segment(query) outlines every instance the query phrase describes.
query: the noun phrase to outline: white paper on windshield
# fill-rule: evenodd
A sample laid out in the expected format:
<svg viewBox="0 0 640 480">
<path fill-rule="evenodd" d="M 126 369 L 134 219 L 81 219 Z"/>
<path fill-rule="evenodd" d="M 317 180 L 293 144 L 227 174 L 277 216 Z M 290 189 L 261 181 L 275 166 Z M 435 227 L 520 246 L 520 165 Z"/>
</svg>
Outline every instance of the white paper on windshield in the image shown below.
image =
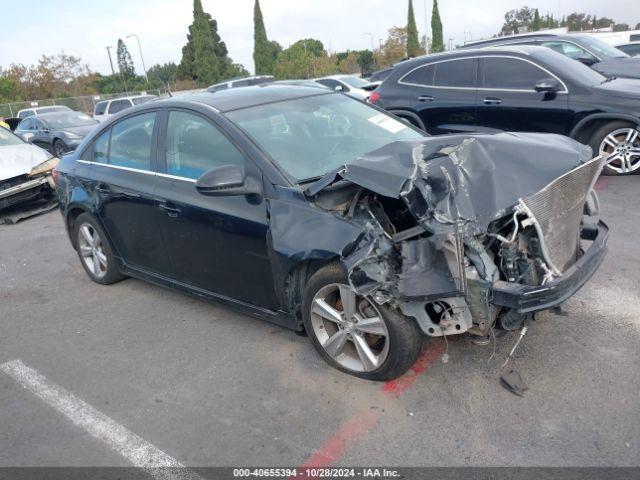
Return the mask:
<svg viewBox="0 0 640 480">
<path fill-rule="evenodd" d="M 369 118 L 368 121 L 392 133 L 396 133 L 406 128 L 407 128 L 404 124 L 386 115 L 382 114 L 379 114 Z"/>
</svg>

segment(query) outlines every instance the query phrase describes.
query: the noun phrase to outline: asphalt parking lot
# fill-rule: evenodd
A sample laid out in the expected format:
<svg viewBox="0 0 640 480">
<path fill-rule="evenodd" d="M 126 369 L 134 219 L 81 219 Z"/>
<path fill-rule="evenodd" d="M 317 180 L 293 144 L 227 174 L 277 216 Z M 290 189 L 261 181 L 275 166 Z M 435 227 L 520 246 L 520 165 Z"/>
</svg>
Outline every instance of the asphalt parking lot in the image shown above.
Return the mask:
<svg viewBox="0 0 640 480">
<path fill-rule="evenodd" d="M 0 365 L 18 361 L 183 464 L 196 467 L 254 465 L 268 466 L 331 465 L 431 466 L 640 466 L 640 311 L 638 253 L 640 233 L 640 177 L 617 178 L 604 177 L 598 182 L 604 219 L 611 227 L 608 256 L 598 273 L 580 293 L 565 304 L 562 315 L 547 313 L 540 315 L 522 343 L 512 364 L 531 389 L 520 399 L 498 385 L 500 367 L 516 339 L 516 332 L 497 338 L 495 346 L 476 346 L 466 338 L 449 339 L 449 362 L 442 363 L 443 340 L 426 340 L 424 356 L 406 377 L 389 384 L 366 382 L 335 371 L 325 364 L 304 337 L 216 305 L 131 279 L 106 288 L 90 282 L 70 245 L 57 210 L 0 229 Z M 37 396 L 3 369 L 0 373 L 0 466 L 128 466 L 129 460 Z"/>
</svg>

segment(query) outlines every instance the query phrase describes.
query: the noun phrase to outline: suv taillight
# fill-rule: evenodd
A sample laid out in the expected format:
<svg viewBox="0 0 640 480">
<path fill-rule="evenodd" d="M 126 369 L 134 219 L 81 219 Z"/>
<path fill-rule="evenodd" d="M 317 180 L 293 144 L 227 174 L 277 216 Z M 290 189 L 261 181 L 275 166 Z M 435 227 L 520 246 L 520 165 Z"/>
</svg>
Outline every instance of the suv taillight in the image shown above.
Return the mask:
<svg viewBox="0 0 640 480">
<path fill-rule="evenodd" d="M 374 92 L 370 95 L 369 100 L 372 104 L 376 104 L 379 100 L 380 98 L 380 94 L 376 92 Z"/>
</svg>

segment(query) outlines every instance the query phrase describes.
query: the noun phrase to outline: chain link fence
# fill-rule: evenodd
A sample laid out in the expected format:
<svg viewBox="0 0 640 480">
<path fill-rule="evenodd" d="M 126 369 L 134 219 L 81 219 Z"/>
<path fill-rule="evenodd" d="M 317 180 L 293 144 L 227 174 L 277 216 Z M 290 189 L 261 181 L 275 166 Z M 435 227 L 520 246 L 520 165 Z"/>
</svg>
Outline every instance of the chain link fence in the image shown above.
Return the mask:
<svg viewBox="0 0 640 480">
<path fill-rule="evenodd" d="M 16 117 L 19 110 L 27 108 L 62 105 L 66 106 L 74 110 L 83 112 L 89 114 L 93 113 L 95 104 L 100 101 L 136 95 L 147 94 L 161 96 L 161 90 L 150 90 L 137 92 L 91 95 L 72 97 L 40 100 L 16 102 L 0 104 L 0 116 L 7 118 Z"/>
</svg>

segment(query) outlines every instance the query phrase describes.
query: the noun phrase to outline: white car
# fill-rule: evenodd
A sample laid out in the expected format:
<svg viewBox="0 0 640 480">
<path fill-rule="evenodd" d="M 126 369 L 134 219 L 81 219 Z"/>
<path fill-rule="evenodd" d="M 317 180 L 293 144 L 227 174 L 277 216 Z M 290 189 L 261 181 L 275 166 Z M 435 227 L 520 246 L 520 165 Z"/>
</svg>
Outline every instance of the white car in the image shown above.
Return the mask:
<svg viewBox="0 0 640 480">
<path fill-rule="evenodd" d="M 0 126 L 0 210 L 34 199 L 53 195 L 55 187 L 52 171 L 58 162 L 58 158 L 54 157 L 46 151 L 38 147 L 25 142 L 21 138 L 4 128 Z"/>
<path fill-rule="evenodd" d="M 356 75 L 333 75 L 331 76 L 314 79 L 315 82 L 325 86 L 333 90 L 343 92 L 355 98 L 363 100 L 367 99 L 375 88 L 378 86 Z"/>
<path fill-rule="evenodd" d="M 207 88 L 209 92 L 213 93 L 217 91 L 235 88 L 258 85 L 266 83 L 271 83 L 275 81 L 275 77 L 270 75 L 257 75 L 259 76 L 254 76 L 231 79 L 227 81 L 212 85 Z"/>
<path fill-rule="evenodd" d="M 148 102 L 157 98 L 157 95 L 140 95 L 136 96 L 122 97 L 108 100 L 104 100 L 97 103 L 94 108 L 93 118 L 101 122 L 102 122 L 119 112 L 133 106 Z"/>
<path fill-rule="evenodd" d="M 45 113 L 49 113 L 65 111 L 72 111 L 69 107 L 62 105 L 56 106 L 50 106 L 38 107 L 23 109 L 18 111 L 17 116 L 21 120 L 31 116 L 37 116 Z"/>
</svg>

